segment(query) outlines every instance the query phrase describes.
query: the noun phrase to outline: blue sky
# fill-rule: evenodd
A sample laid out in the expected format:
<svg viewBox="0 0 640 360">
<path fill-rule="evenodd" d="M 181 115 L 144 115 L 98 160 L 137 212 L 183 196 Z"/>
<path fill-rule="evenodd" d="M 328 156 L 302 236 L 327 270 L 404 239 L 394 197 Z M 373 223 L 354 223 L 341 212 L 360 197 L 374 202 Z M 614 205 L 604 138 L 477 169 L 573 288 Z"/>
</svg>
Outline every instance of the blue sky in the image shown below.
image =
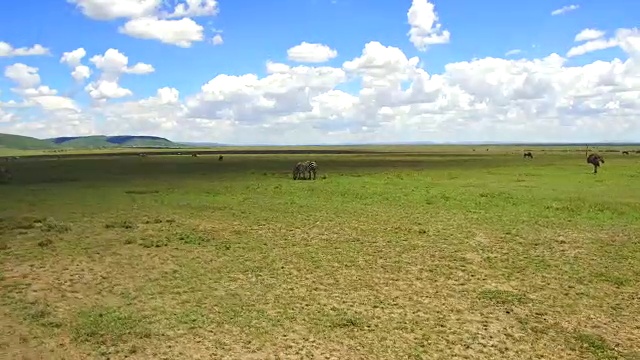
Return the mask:
<svg viewBox="0 0 640 360">
<path fill-rule="evenodd" d="M 90 96 L 71 78 L 69 67 L 59 61 L 62 53 L 83 47 L 88 55 L 83 60 L 83 65 L 91 65 L 88 58 L 103 54 L 109 48 L 117 49 L 129 58 L 129 66 L 139 62 L 150 64 L 156 69 L 153 73 L 139 76 L 126 74 L 120 77 L 119 85 L 132 91 L 133 95 L 109 100 L 114 103 L 146 98 L 154 95 L 159 88 L 168 87 L 179 90 L 181 98 L 197 94 L 203 84 L 220 74 L 237 75 L 252 73 L 264 78 L 266 61 L 298 65 L 287 59 L 287 49 L 304 42 L 325 44 L 338 52 L 338 56 L 321 64 L 302 64 L 306 66 L 328 66 L 340 68 L 344 62 L 361 56 L 365 43 L 372 41 L 399 48 L 408 58 L 419 56 L 424 69 L 430 74 L 442 74 L 446 64 L 473 60 L 477 58 L 504 58 L 507 51 L 520 48 L 521 53 L 506 58 L 542 59 L 552 53 L 564 56 L 575 43 L 574 38 L 582 29 L 591 28 L 605 31 L 609 37 L 618 29 L 636 27 L 640 21 L 640 2 L 617 0 L 608 2 L 591 0 L 577 2 L 557 1 L 433 1 L 442 28 L 451 32 L 449 43 L 430 46 L 427 51 L 420 51 L 409 41 L 407 13 L 412 1 L 316 0 L 283 0 L 275 2 L 240 0 L 219 0 L 217 15 L 191 18 L 204 27 L 205 40 L 193 43 L 190 47 L 181 47 L 150 39 L 135 38 L 118 32 L 118 28 L 132 17 L 103 21 L 93 19 L 83 13 L 78 4 L 61 0 L 41 1 L 25 0 L 18 2 L 0 2 L 0 40 L 18 48 L 39 44 L 51 50 L 49 55 L 0 57 L 0 69 L 19 62 L 37 68 L 43 84 L 58 90 L 58 95 L 71 95 L 80 108 L 90 106 Z M 598 60 L 609 61 L 618 58 L 625 60 L 628 56 L 619 46 L 566 59 L 565 66 L 582 66 Z M 15 85 L 3 76 L 0 80 L 0 101 L 21 100 L 21 96 L 9 90 Z M 552 17 L 551 11 L 574 4 L 577 9 Z M 355 96 L 360 89 L 356 80 L 353 85 L 340 85 L 335 88 L 349 90 Z M 214 46 L 210 40 L 217 32 L 225 39 L 222 45 Z M 92 68 L 94 74 L 86 82 L 95 81 L 99 73 Z M 171 10 L 172 6 L 165 5 L 163 9 Z M 116 0 L 124 4 L 128 0 Z"/>
</svg>

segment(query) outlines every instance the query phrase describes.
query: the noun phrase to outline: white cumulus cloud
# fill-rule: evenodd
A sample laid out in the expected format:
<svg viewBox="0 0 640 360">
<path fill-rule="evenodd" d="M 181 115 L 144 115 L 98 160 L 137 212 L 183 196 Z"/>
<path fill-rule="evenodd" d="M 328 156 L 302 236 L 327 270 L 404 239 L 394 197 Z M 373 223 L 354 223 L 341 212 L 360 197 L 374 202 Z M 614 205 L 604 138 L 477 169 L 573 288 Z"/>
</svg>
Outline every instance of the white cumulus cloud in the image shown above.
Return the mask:
<svg viewBox="0 0 640 360">
<path fill-rule="evenodd" d="M 130 134 L 163 136 L 176 140 L 276 144 L 412 141 L 569 141 L 633 140 L 640 138 L 640 31 L 636 28 L 621 28 L 606 34 L 599 34 L 597 28 L 575 35 L 573 46 L 534 57 L 486 56 L 432 67 L 428 56 L 400 44 L 394 45 L 375 40 L 364 43 L 357 53 L 332 66 L 322 63 L 312 51 L 298 53 L 307 64 L 290 63 L 281 59 L 258 58 L 259 69 L 226 75 L 217 68 L 192 71 L 186 63 L 179 76 L 202 85 L 192 91 L 170 83 L 160 84 L 154 93 L 138 94 L 120 85 L 121 78 L 140 79 L 154 77 L 156 69 L 143 58 L 133 60 L 113 47 L 100 54 L 87 54 L 79 48 L 63 54 L 60 61 L 86 80 L 94 71 L 96 77 L 84 87 L 93 102 L 83 105 L 46 84 L 47 73 L 40 74 L 38 67 L 23 63 L 9 64 L 3 69 L 13 91 L 1 94 L 15 100 L 0 103 L 0 131 L 43 137 L 90 134 Z M 433 7 L 418 1 L 414 33 L 415 47 L 424 49 L 433 44 L 429 36 L 444 36 Z M 571 57 L 589 53 L 597 59 L 599 49 L 616 47 L 618 58 L 576 62 Z M 137 7 L 108 9 L 112 15 L 129 11 L 141 14 L 138 19 L 159 14 L 157 6 L 150 16 L 139 1 Z M 193 1 L 183 9 L 195 16 L 212 8 L 211 1 Z M 44 113 L 23 110 L 30 107 Z"/>
<path fill-rule="evenodd" d="M 0 57 L 8 57 L 29 56 L 49 55 L 50 51 L 49 49 L 39 44 L 36 44 L 31 47 L 25 47 L 15 48 L 10 44 L 6 42 L 0 41 Z"/>
<path fill-rule="evenodd" d="M 6 67 L 4 73 L 5 77 L 14 82 L 17 86 L 11 90 L 23 97 L 23 103 L 19 106 L 16 102 L 14 107 L 23 107 L 38 106 L 44 110 L 57 110 L 64 109 L 76 112 L 81 111 L 73 99 L 63 96 L 57 96 L 58 91 L 45 85 L 41 85 L 41 79 L 39 73 L 39 68 L 29 66 L 21 63 L 17 63 Z"/>
<path fill-rule="evenodd" d="M 439 22 L 439 18 L 435 10 L 435 5 L 427 0 L 412 0 L 412 5 L 408 11 L 407 16 L 410 27 L 408 34 L 411 42 L 419 51 L 426 51 L 430 45 L 444 44 L 449 43 L 451 34 L 448 30 L 443 30 L 442 26 Z"/>
<path fill-rule="evenodd" d="M 119 82 L 121 75 L 126 74 L 133 74 L 140 75 L 149 74 L 155 71 L 154 67 L 149 64 L 138 62 L 132 66 L 128 66 L 129 61 L 128 57 L 116 49 L 110 48 L 102 55 L 95 55 L 88 60 L 93 64 L 100 73 L 100 77 L 95 81 L 88 84 L 85 89 L 93 99 L 102 100 L 126 97 L 132 95 L 132 92 L 128 89 L 120 87 Z"/>
<path fill-rule="evenodd" d="M 91 76 L 91 71 L 89 67 L 81 64 L 82 59 L 86 56 L 86 50 L 83 48 L 79 48 L 69 52 L 64 52 L 59 62 L 67 64 L 67 65 L 72 68 L 71 76 L 78 82 L 82 82 L 87 79 Z"/>
<path fill-rule="evenodd" d="M 575 36 L 574 41 L 578 42 L 594 40 L 602 38 L 605 34 L 605 32 L 603 31 L 591 28 L 586 28 L 579 33 Z"/>
<path fill-rule="evenodd" d="M 185 48 L 191 47 L 194 42 L 204 41 L 204 27 L 196 22 L 193 18 L 216 16 L 219 12 L 218 2 L 214 0 L 184 0 L 174 1 L 175 6 L 171 7 L 165 0 L 115 0 L 111 1 L 99 0 L 66 0 L 74 5 L 86 16 L 92 19 L 102 21 L 110 21 L 116 19 L 126 19 L 125 23 L 118 27 L 118 32 L 138 39 L 155 40 L 163 43 Z M 213 43 L 217 45 L 221 43 L 221 37 L 214 37 Z"/>
<path fill-rule="evenodd" d="M 318 43 L 313 43 L 303 42 L 288 49 L 287 52 L 288 59 L 292 61 L 308 63 L 321 63 L 337 57 L 338 53 L 335 49 L 333 49 L 326 45 Z"/>
<path fill-rule="evenodd" d="M 224 42 L 223 38 L 220 34 L 216 34 L 212 39 L 212 44 L 215 45 L 222 45 Z"/>
<path fill-rule="evenodd" d="M 83 14 L 88 17 L 95 20 L 112 20 L 120 18 L 135 18 L 149 15 L 155 13 L 162 3 L 162 0 L 78 0 L 66 0 L 70 3 L 76 4 Z"/>
<path fill-rule="evenodd" d="M 145 39 L 154 39 L 164 43 L 186 48 L 191 47 L 192 43 L 202 41 L 204 37 L 203 33 L 204 28 L 193 20 L 189 18 L 183 18 L 179 20 L 172 20 L 160 19 L 154 16 L 148 16 L 130 20 L 118 29 L 119 32 L 136 38 Z"/>
</svg>

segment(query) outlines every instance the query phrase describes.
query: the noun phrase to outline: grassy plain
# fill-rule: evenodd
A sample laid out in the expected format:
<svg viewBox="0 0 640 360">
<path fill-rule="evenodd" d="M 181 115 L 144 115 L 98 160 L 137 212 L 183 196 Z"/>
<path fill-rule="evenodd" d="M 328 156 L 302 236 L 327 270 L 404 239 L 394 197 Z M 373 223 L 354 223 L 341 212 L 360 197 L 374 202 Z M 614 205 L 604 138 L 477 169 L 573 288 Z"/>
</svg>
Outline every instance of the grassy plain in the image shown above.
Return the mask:
<svg viewBox="0 0 640 360">
<path fill-rule="evenodd" d="M 522 159 L 522 148 L 421 148 L 376 154 L 228 155 L 220 163 L 215 156 L 170 156 L 38 159 L 23 158 L 6 163 L 14 173 L 14 182 L 0 186 L 0 356 L 9 359 L 124 359 L 257 359 L 282 358 L 391 359 L 640 359 L 640 154 L 604 153 L 606 162 L 595 177 L 580 151 L 561 152 L 534 148 L 534 160 Z M 291 181 L 291 167 L 296 161 L 311 158 L 319 162 L 318 181 Z"/>
</svg>

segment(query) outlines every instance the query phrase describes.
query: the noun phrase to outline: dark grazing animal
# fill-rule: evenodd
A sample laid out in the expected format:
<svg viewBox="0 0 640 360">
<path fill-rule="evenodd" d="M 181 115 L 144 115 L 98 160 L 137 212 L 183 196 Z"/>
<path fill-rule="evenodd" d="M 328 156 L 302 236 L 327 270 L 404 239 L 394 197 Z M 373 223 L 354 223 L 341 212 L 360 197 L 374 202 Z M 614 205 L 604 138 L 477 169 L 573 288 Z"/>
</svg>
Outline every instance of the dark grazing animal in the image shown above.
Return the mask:
<svg viewBox="0 0 640 360">
<path fill-rule="evenodd" d="M 533 156 L 531 152 L 526 152 L 523 154 L 523 158 L 529 158 L 533 159 Z"/>
<path fill-rule="evenodd" d="M 193 153 L 192 156 L 193 157 L 198 157 L 198 154 L 197 153 Z"/>
<path fill-rule="evenodd" d="M 223 155 L 219 155 L 218 160 L 219 161 L 223 161 Z"/>
<path fill-rule="evenodd" d="M 605 163 L 604 158 L 600 155 L 595 153 L 591 153 L 587 158 L 587 162 L 588 164 L 592 164 L 594 168 L 594 174 L 597 174 L 598 167 Z"/>
<path fill-rule="evenodd" d="M 622 151 L 622 154 L 625 155 L 629 155 L 629 151 Z"/>
<path fill-rule="evenodd" d="M 12 177 L 12 175 L 9 169 L 5 167 L 0 167 L 0 182 L 7 182 L 11 181 Z"/>
</svg>

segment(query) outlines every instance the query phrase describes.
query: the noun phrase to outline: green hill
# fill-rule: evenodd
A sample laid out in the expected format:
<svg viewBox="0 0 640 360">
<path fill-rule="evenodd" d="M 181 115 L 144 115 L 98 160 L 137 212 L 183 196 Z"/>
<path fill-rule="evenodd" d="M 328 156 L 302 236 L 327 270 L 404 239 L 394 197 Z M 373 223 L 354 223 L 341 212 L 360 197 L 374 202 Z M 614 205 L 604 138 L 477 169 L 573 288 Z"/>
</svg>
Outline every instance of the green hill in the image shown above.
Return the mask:
<svg viewBox="0 0 640 360">
<path fill-rule="evenodd" d="M 51 149 L 56 147 L 56 145 L 50 141 L 24 136 L 9 134 L 0 134 L 0 148 L 28 150 Z"/>
<path fill-rule="evenodd" d="M 180 146 L 164 138 L 152 136 L 132 136 L 128 135 L 112 136 L 97 135 L 95 136 L 69 137 L 60 137 L 51 139 L 47 139 L 61 148 L 98 148 L 121 147 L 180 147 Z"/>
<path fill-rule="evenodd" d="M 0 148 L 23 150 L 56 149 L 87 149 L 106 148 L 129 147 L 167 147 L 174 148 L 187 146 L 175 143 L 167 139 L 153 136 L 134 136 L 130 135 L 108 136 L 101 135 L 87 136 L 62 137 L 47 139 L 38 139 L 31 137 L 7 134 L 0 134 Z"/>
</svg>

